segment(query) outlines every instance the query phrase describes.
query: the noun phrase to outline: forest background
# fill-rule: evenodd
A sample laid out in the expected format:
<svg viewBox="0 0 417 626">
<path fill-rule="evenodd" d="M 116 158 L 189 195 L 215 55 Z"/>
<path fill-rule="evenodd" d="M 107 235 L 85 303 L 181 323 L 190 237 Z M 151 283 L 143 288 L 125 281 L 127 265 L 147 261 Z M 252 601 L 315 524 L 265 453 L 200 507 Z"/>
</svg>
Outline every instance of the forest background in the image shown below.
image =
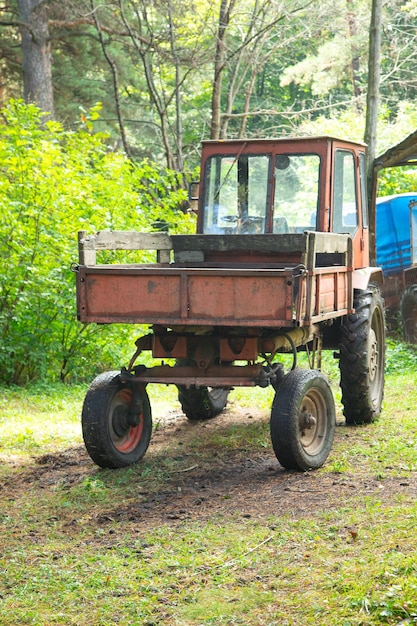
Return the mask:
<svg viewBox="0 0 417 626">
<path fill-rule="evenodd" d="M 132 351 L 135 329 L 114 324 L 107 327 L 83 326 L 76 321 L 74 277 L 70 265 L 77 261 L 77 231 L 112 229 L 155 230 L 166 227 L 172 232 L 193 232 L 195 219 L 185 211 L 188 181 L 198 176 L 200 141 L 207 138 L 262 137 L 327 133 L 353 140 L 364 140 L 368 88 L 371 12 L 375 2 L 364 0 L 141 0 L 94 1 L 9 0 L 0 7 L 0 255 L 2 259 L 0 313 L 0 383 L 21 384 L 34 380 L 81 380 L 124 363 Z M 417 1 L 380 0 L 380 67 L 377 148 L 379 153 L 417 129 L 416 90 Z M 417 190 L 417 179 L 413 172 L 392 170 L 380 182 L 379 195 Z"/>
</svg>

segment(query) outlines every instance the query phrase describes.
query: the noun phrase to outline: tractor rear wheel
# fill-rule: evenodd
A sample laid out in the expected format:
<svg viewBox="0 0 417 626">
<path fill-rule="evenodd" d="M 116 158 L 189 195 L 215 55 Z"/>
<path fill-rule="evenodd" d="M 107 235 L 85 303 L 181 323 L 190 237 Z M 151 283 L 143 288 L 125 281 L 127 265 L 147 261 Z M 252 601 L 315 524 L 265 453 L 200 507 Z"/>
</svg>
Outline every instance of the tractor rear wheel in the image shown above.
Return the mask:
<svg viewBox="0 0 417 626">
<path fill-rule="evenodd" d="M 409 343 L 417 344 L 417 285 L 414 284 L 407 286 L 402 295 L 400 307 L 402 328 L 404 340 Z"/>
<path fill-rule="evenodd" d="M 354 304 L 355 314 L 347 315 L 341 327 L 339 365 L 340 369 L 343 411 L 347 424 L 361 424 L 373 422 L 380 415 L 384 391 L 385 347 L 385 318 L 383 301 L 378 288 L 373 286 L 366 290 L 355 290 Z"/>
<path fill-rule="evenodd" d="M 190 421 L 207 420 L 215 417 L 222 412 L 226 405 L 229 392 L 229 388 L 194 387 L 188 388 L 178 384 L 178 398 L 184 413 Z"/>
</svg>

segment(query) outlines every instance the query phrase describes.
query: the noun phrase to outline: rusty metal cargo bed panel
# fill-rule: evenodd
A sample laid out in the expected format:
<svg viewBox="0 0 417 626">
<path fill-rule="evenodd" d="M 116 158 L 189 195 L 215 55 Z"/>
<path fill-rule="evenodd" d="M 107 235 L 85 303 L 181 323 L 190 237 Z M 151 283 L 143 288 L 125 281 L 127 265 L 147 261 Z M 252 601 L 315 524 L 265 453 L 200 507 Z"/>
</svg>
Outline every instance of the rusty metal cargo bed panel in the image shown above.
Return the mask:
<svg viewBox="0 0 417 626">
<path fill-rule="evenodd" d="M 78 273 L 79 295 L 79 316 L 81 321 L 107 323 L 116 322 L 171 325 L 239 325 L 262 326 L 288 325 L 291 321 L 292 286 L 292 272 L 287 270 L 198 269 L 194 268 L 155 267 L 149 266 L 123 266 L 80 268 Z"/>
<path fill-rule="evenodd" d="M 166 267 L 156 266 L 114 266 L 80 267 L 77 274 L 78 309 L 80 322 L 156 324 L 167 326 L 235 326 L 262 327 L 287 327 L 312 323 L 336 315 L 346 314 L 348 307 L 346 296 L 346 268 L 321 268 L 313 278 L 314 297 L 311 303 L 312 311 L 308 313 L 308 303 L 305 296 L 307 276 L 301 275 L 295 276 L 293 269 L 239 269 Z M 335 295 L 335 285 L 339 286 Z"/>
</svg>

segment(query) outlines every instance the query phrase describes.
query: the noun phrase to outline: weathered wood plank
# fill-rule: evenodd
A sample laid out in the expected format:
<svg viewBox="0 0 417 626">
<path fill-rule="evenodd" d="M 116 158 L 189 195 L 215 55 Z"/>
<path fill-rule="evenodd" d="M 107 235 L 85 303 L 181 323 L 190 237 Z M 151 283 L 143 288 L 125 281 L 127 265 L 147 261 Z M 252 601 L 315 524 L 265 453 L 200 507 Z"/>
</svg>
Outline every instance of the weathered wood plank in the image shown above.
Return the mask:
<svg viewBox="0 0 417 626">
<path fill-rule="evenodd" d="M 417 131 L 414 131 L 401 142 L 391 147 L 385 152 L 377 157 L 374 161 L 374 170 L 378 171 L 385 168 L 398 166 L 415 165 L 417 160 Z"/>
<path fill-rule="evenodd" d="M 189 235 L 174 235 L 170 236 L 166 233 L 141 233 L 134 231 L 100 231 L 93 235 L 89 235 L 83 230 L 79 234 L 79 257 L 81 265 L 94 265 L 96 261 L 96 251 L 103 250 L 156 250 L 158 263 L 170 263 L 170 251 L 174 250 L 177 260 L 182 258 L 184 253 L 187 261 L 194 259 L 202 260 L 205 252 L 231 252 L 235 251 L 285 254 L 290 253 L 306 253 L 308 240 L 314 242 L 313 246 L 316 254 L 347 253 L 350 236 L 346 234 L 309 232 L 292 234 L 208 235 L 197 234 Z"/>
<path fill-rule="evenodd" d="M 79 231 L 78 236 L 79 260 L 81 265 L 96 265 L 96 250 L 153 250 L 157 251 L 157 261 L 160 263 L 170 263 L 170 252 L 172 249 L 172 244 L 170 236 L 165 233 L 141 233 L 134 231 L 100 231 L 95 234 L 87 234 L 86 231 Z"/>
<path fill-rule="evenodd" d="M 299 234 L 259 234 L 237 235 L 171 235 L 173 248 L 175 252 L 191 250 L 196 251 L 216 252 L 239 251 L 268 252 L 302 252 L 305 248 L 306 235 L 303 233 Z"/>
<path fill-rule="evenodd" d="M 311 232 L 293 234 L 289 233 L 283 234 L 214 235 L 171 235 L 172 245 L 175 252 L 188 251 L 235 251 L 274 252 L 305 252 L 307 239 Z M 328 233 L 322 233 L 314 232 L 316 253 L 347 252 L 347 241 L 350 236 L 346 234 Z"/>
<path fill-rule="evenodd" d="M 171 237 L 166 233 L 142 233 L 134 231 L 98 231 L 95 236 L 95 246 L 96 250 L 119 250 L 123 249 L 130 250 L 172 250 Z"/>
<path fill-rule="evenodd" d="M 95 236 L 88 236 L 86 231 L 78 231 L 78 243 L 79 261 L 80 265 L 96 265 Z"/>
<path fill-rule="evenodd" d="M 338 253 L 344 253 L 348 252 L 348 241 L 351 240 L 351 236 L 349 234 L 329 233 L 315 232 L 314 235 L 315 241 L 315 245 L 316 253 L 327 253 L 329 254 L 337 252 Z"/>
</svg>

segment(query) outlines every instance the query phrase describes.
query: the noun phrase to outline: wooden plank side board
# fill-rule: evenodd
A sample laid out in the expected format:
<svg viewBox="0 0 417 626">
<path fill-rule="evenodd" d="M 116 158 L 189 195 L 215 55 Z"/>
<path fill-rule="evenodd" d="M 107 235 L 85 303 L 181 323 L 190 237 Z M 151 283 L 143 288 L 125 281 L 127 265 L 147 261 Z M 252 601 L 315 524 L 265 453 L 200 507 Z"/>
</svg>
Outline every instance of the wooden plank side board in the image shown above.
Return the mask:
<svg viewBox="0 0 417 626">
<path fill-rule="evenodd" d="M 172 250 L 172 244 L 171 237 L 166 233 L 147 233 L 132 231 L 99 231 L 95 236 L 95 246 L 97 250 L 117 250 L 121 249 L 132 250 Z"/>
<path fill-rule="evenodd" d="M 174 253 L 186 251 L 227 252 L 244 251 L 265 253 L 284 252 L 301 252 L 305 249 L 306 243 L 306 236 L 303 232 L 302 234 L 266 234 L 226 235 L 171 235 Z"/>
<path fill-rule="evenodd" d="M 316 254 L 331 254 L 340 253 L 344 255 L 348 252 L 350 235 L 346 235 L 308 231 L 302 233 L 292 234 L 204 235 L 199 234 L 187 235 L 169 235 L 165 233 L 142 233 L 134 231 L 100 231 L 93 235 L 81 230 L 78 234 L 79 260 L 81 265 L 94 265 L 96 261 L 96 252 L 103 250 L 156 250 L 158 254 L 158 262 L 167 263 L 171 260 L 170 254 L 173 249 L 176 259 L 181 259 L 185 252 L 185 260 L 204 261 L 204 253 L 217 252 L 233 253 L 240 252 L 246 252 L 256 257 L 257 254 L 274 254 L 282 256 L 286 254 L 299 254 L 310 268 L 314 267 Z"/>
<path fill-rule="evenodd" d="M 295 313 L 297 323 L 301 326 L 306 326 L 331 317 L 338 317 L 345 314 L 350 311 L 349 277 L 351 273 L 346 266 L 334 268 L 320 268 L 314 272 L 310 272 L 298 285 Z"/>
<path fill-rule="evenodd" d="M 179 252 L 189 250 L 216 251 L 231 251 L 275 252 L 283 253 L 288 252 L 306 252 L 308 239 L 313 240 L 317 253 L 333 253 L 337 252 L 346 253 L 348 248 L 348 241 L 351 237 L 347 234 L 325 233 L 309 231 L 303 233 L 269 234 L 225 235 L 172 235 L 171 239 L 174 252 Z"/>
<path fill-rule="evenodd" d="M 315 243 L 316 253 L 323 253 L 330 254 L 338 252 L 338 253 L 349 254 L 352 239 L 350 234 L 329 233 L 315 232 L 310 232 L 309 235 L 314 237 Z"/>
<path fill-rule="evenodd" d="M 100 231 L 94 234 L 88 234 L 84 231 L 78 232 L 79 258 L 80 265 L 95 265 L 96 261 L 96 252 L 104 250 L 153 250 L 157 251 L 158 261 L 162 263 L 169 263 L 172 244 L 170 236 L 166 233 L 144 233 L 133 231 Z"/>
</svg>

